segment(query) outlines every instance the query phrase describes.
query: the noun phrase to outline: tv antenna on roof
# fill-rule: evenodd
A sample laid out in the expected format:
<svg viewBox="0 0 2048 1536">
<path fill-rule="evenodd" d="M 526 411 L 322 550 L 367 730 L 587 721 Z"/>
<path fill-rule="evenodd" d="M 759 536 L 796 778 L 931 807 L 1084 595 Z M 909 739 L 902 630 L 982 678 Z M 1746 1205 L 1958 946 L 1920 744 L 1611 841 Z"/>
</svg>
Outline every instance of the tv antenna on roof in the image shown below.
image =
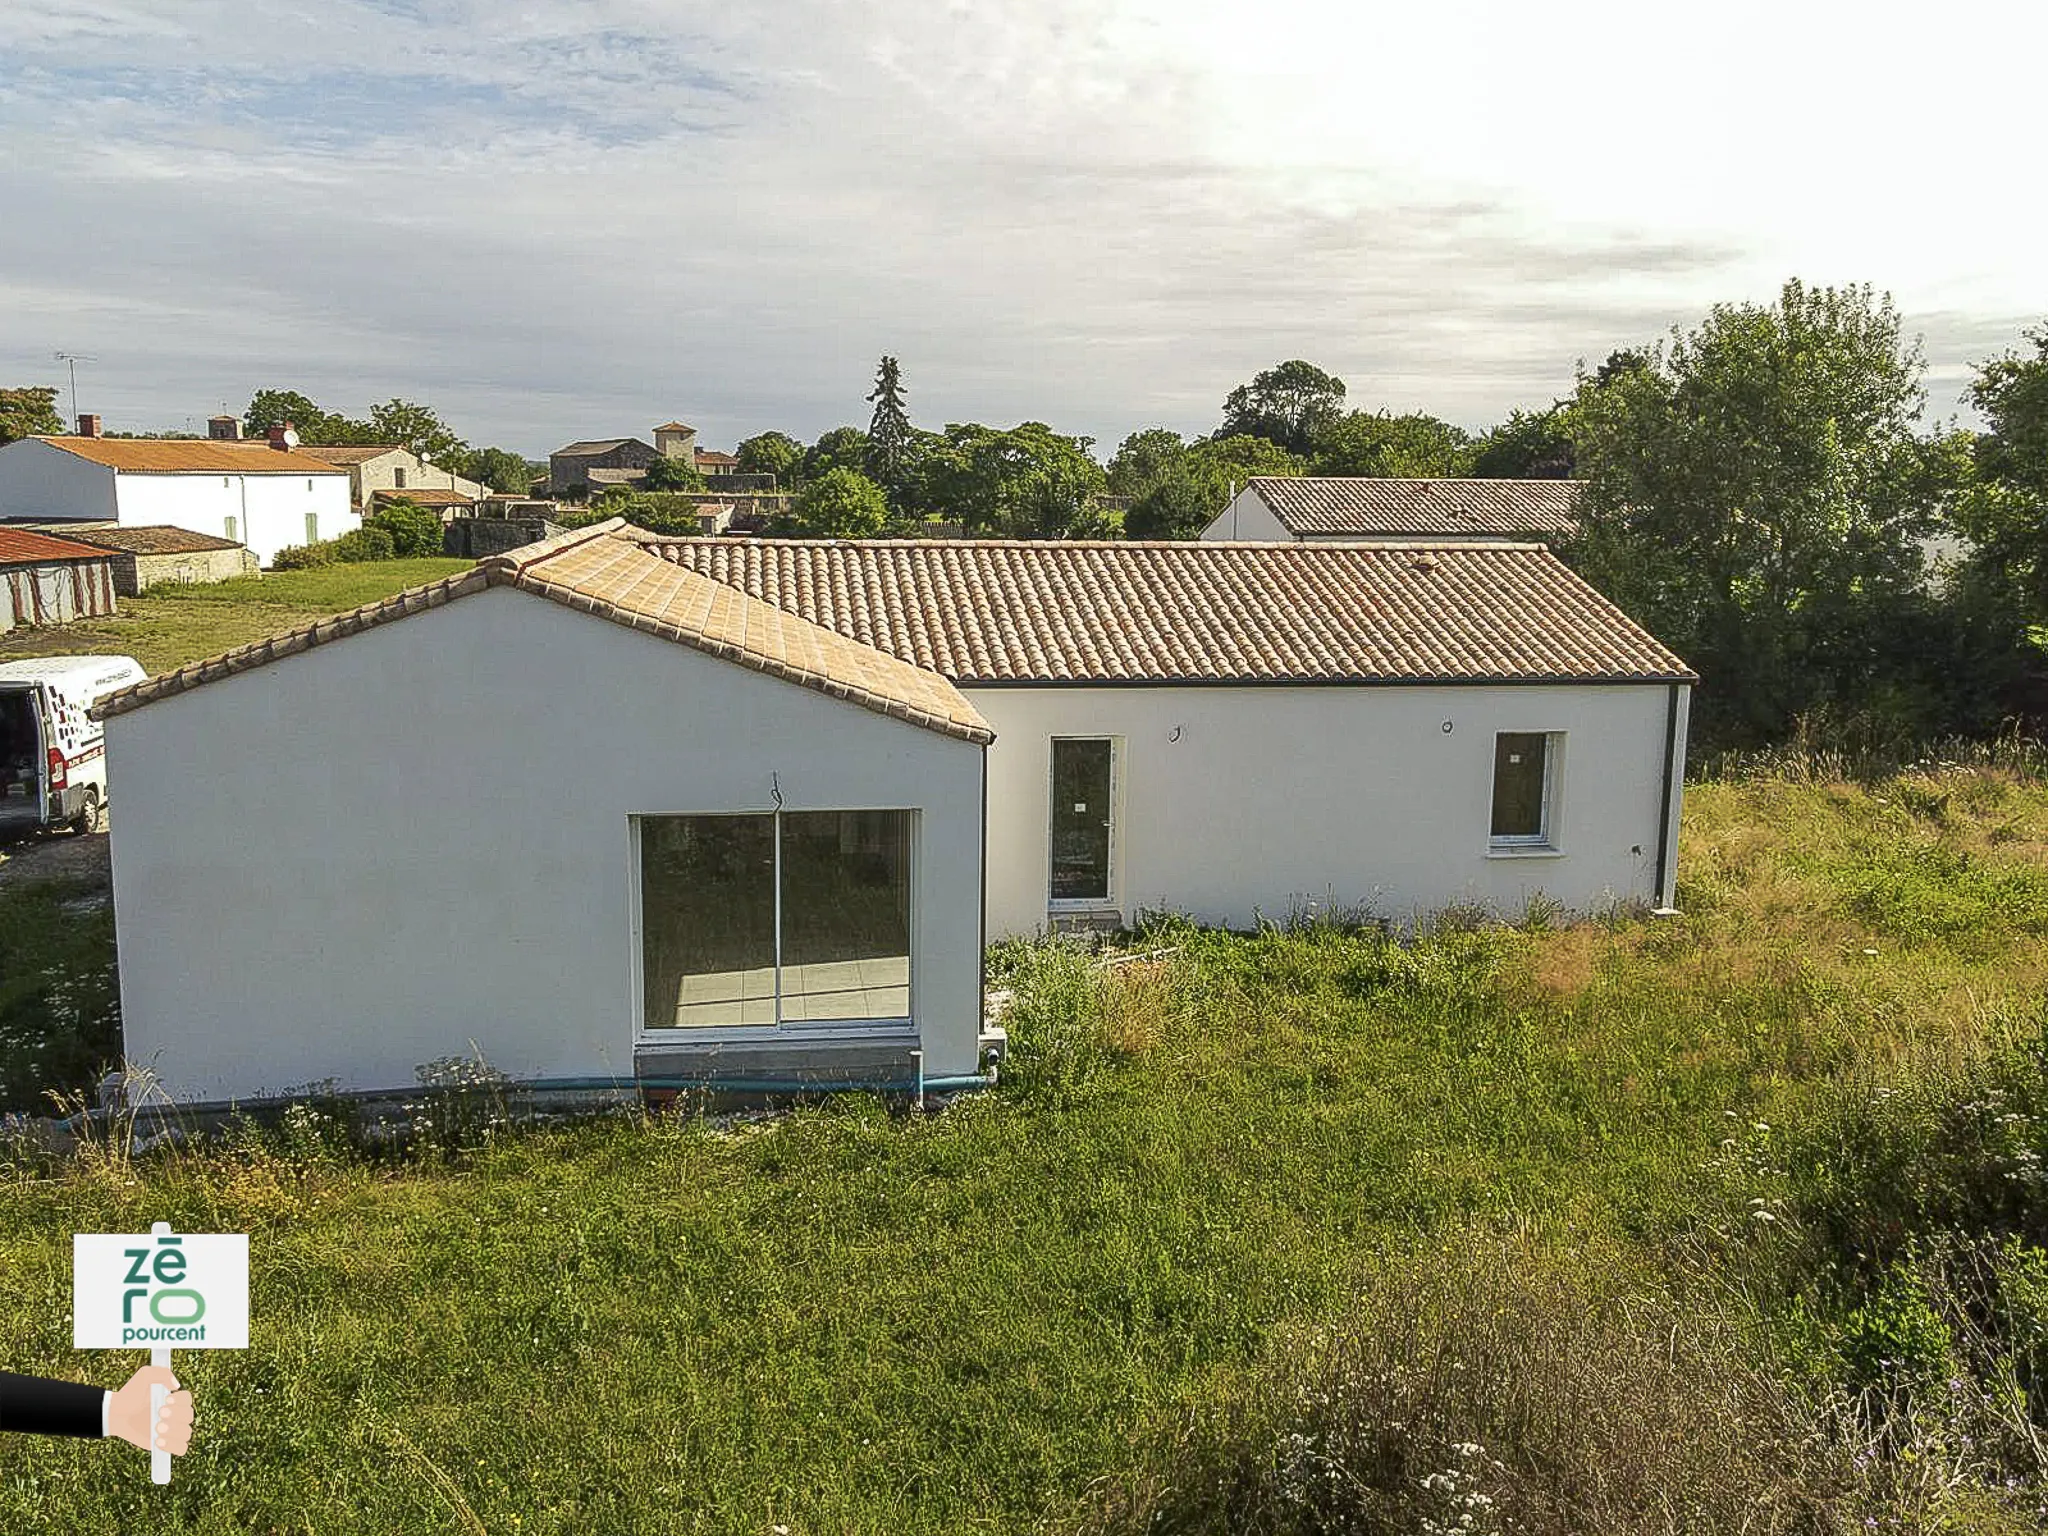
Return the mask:
<svg viewBox="0 0 2048 1536">
<path fill-rule="evenodd" d="M 53 359 L 66 362 L 69 366 L 73 424 L 75 429 L 78 416 L 78 404 L 76 380 L 76 368 L 78 363 L 95 363 L 98 359 L 92 355 L 76 354 L 60 350 L 53 353 Z"/>
</svg>

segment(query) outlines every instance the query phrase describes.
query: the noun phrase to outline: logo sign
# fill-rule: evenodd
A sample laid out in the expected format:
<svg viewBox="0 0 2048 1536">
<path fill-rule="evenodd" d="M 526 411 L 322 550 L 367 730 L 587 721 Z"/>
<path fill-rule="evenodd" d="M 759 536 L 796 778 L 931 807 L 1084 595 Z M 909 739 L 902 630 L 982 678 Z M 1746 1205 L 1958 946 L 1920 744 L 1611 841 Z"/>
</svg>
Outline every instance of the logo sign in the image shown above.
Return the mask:
<svg viewBox="0 0 2048 1536">
<path fill-rule="evenodd" d="M 165 1231 L 141 1235 L 74 1235 L 74 1347 L 81 1349 L 243 1349 L 249 1347 L 248 1240 L 246 1234 L 220 1235 L 175 1234 Z"/>
</svg>

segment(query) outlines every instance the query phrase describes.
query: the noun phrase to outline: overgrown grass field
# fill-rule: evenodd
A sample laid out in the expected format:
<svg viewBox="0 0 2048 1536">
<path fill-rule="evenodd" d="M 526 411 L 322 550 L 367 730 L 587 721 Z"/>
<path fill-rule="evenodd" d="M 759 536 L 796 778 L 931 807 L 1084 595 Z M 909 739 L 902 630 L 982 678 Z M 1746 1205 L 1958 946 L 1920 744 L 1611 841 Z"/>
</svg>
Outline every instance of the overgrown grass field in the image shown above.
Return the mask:
<svg viewBox="0 0 2048 1536">
<path fill-rule="evenodd" d="M 301 571 L 276 572 L 213 584 L 158 587 L 137 598 L 120 598 L 118 615 L 49 628 L 21 629 L 0 637 L 0 661 L 35 656 L 75 654 L 132 655 L 152 675 L 284 632 L 466 569 L 472 561 L 436 558 L 345 564 Z"/>
<path fill-rule="evenodd" d="M 1869 784 L 1766 777 L 1693 786 L 1683 831 L 1681 918 L 1441 929 L 1409 947 L 1327 925 L 1236 936 L 1167 929 L 1143 940 L 1164 955 L 1111 968 L 1054 945 L 1000 950 L 994 970 L 1017 989 L 1014 1059 L 1001 1088 L 920 1116 L 853 1099 L 756 1122 L 641 1116 L 365 1157 L 313 1109 L 210 1150 L 20 1158 L 0 1184 L 0 1357 L 10 1369 L 118 1380 L 134 1362 L 69 1349 L 69 1234 L 176 1227 L 252 1233 L 254 1348 L 178 1359 L 198 1398 L 195 1446 L 162 1491 L 130 1449 L 9 1437 L 0 1447 L 0 1529 L 63 1532 L 1211 1531 L 1388 1532 L 2038 1530 L 2047 1417 L 2029 1396 L 2048 1338 L 2041 983 L 2048 970 L 2048 786 L 2010 771 L 1929 767 Z"/>
</svg>

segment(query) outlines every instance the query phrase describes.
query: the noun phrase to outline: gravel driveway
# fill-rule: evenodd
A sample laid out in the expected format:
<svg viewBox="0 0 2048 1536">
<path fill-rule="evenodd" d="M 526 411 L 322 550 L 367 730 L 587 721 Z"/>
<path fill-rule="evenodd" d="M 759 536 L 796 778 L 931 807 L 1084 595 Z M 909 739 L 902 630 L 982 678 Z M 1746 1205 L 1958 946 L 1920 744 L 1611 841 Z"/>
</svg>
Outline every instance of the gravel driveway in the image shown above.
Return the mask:
<svg viewBox="0 0 2048 1536">
<path fill-rule="evenodd" d="M 104 832 L 82 836 L 65 831 L 41 835 L 16 842 L 0 842 L 0 891 L 14 884 L 53 879 L 81 879 L 103 889 L 110 886 L 109 839 Z"/>
</svg>

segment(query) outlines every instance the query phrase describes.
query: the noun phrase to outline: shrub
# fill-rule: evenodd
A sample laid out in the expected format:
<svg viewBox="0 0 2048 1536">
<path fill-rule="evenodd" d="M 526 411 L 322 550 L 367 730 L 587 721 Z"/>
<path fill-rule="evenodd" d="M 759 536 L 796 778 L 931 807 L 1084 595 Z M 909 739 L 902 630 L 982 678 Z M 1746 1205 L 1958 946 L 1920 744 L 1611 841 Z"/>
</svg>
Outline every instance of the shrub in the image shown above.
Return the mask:
<svg viewBox="0 0 2048 1536">
<path fill-rule="evenodd" d="M 439 556 L 443 548 L 443 525 L 438 515 L 414 502 L 401 500 L 385 505 L 364 521 L 364 529 L 381 531 L 389 537 L 393 556 L 403 559 Z"/>
<path fill-rule="evenodd" d="M 382 527 L 367 525 L 350 531 L 332 541 L 334 558 L 341 563 L 362 563 L 394 559 L 395 544 L 392 534 Z"/>
<path fill-rule="evenodd" d="M 321 568 L 336 563 L 336 557 L 333 541 L 320 541 L 309 545 L 289 546 L 279 549 L 273 556 L 270 568 L 275 571 L 285 571 Z"/>
</svg>

